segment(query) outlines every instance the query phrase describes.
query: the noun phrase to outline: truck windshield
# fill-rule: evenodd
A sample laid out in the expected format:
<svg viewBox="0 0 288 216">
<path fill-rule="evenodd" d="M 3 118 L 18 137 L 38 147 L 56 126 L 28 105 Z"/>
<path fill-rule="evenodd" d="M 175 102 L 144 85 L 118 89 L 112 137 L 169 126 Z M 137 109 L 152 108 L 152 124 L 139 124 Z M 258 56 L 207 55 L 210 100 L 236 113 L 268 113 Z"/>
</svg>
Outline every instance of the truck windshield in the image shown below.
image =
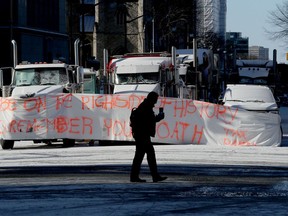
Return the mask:
<svg viewBox="0 0 288 216">
<path fill-rule="evenodd" d="M 15 74 L 14 80 L 13 81 L 13 85 L 19 86 L 40 85 L 63 85 L 67 83 L 68 79 L 65 68 L 31 68 L 27 69 L 16 69 Z"/>
<path fill-rule="evenodd" d="M 159 81 L 159 74 L 157 73 L 139 73 L 135 74 L 117 74 L 116 80 L 116 84 L 123 84 L 121 85 L 128 84 L 137 84 L 141 83 L 142 84 L 144 83 L 149 84 L 158 83 Z"/>
</svg>

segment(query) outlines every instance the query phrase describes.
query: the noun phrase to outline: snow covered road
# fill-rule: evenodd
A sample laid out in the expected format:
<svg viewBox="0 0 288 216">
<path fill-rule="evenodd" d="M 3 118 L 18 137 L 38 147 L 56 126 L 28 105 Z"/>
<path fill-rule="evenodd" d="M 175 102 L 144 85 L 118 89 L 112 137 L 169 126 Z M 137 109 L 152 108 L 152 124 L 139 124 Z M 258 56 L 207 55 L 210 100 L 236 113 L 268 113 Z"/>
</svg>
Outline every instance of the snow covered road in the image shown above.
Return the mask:
<svg viewBox="0 0 288 216">
<path fill-rule="evenodd" d="M 86 143 L 81 143 L 71 148 L 62 148 L 58 146 L 47 146 L 44 144 L 34 144 L 31 142 L 16 142 L 14 150 L 0 150 L 0 155 L 1 167 L 32 166 L 78 165 L 90 165 L 131 164 L 134 154 L 135 147 L 131 145 L 123 146 L 90 146 Z M 156 145 L 155 148 L 158 163 L 163 165 L 167 164 L 171 165 L 175 164 L 179 165 L 183 164 L 192 165 L 202 164 L 221 165 L 240 165 L 263 166 L 267 166 L 288 167 L 288 147 L 236 147 L 189 145 Z"/>
</svg>

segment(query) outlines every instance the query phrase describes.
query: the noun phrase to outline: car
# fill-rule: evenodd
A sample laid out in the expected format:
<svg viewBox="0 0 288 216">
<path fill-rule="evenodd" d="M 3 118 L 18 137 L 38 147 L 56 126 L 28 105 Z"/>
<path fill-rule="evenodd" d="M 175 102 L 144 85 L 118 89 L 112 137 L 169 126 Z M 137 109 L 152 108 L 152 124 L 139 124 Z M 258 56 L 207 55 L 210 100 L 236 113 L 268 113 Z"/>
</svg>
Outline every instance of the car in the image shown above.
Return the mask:
<svg viewBox="0 0 288 216">
<path fill-rule="evenodd" d="M 221 104 L 225 106 L 234 107 L 240 109 L 244 109 L 249 111 L 266 112 L 270 112 L 274 113 L 279 114 L 279 107 L 271 89 L 268 86 L 258 85 L 232 84 L 228 84 L 223 95 L 223 98 L 220 98 Z"/>
</svg>

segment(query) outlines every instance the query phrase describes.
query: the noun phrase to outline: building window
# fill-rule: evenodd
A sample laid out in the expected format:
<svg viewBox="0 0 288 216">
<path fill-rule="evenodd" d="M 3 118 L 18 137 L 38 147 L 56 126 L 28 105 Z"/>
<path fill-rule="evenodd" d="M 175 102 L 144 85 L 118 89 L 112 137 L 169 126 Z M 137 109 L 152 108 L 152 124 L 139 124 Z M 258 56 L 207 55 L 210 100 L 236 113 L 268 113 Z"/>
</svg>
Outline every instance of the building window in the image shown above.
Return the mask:
<svg viewBox="0 0 288 216">
<path fill-rule="evenodd" d="M 44 0 L 27 0 L 27 26 L 35 28 L 40 28 L 55 31 L 59 31 L 59 0 L 48 0 L 50 1 Z"/>
<path fill-rule="evenodd" d="M 117 25 L 123 25 L 125 22 L 125 14 L 121 12 L 118 12 L 116 17 L 116 21 Z"/>
<path fill-rule="evenodd" d="M 116 10 L 116 24 L 119 25 L 124 25 L 126 20 L 127 10 L 126 6 L 123 4 L 118 4 Z"/>
</svg>

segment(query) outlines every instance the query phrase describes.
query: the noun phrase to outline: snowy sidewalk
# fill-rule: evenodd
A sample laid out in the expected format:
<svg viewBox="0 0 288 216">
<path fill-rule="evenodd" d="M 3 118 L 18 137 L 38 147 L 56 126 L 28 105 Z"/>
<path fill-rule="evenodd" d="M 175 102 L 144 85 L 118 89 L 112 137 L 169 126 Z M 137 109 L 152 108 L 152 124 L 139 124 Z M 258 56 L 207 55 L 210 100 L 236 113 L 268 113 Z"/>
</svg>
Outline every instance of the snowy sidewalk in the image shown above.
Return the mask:
<svg viewBox="0 0 288 216">
<path fill-rule="evenodd" d="M 36 145 L 31 142 L 16 142 L 14 150 L 0 150 L 0 167 L 31 166 L 59 166 L 107 165 L 112 165 L 131 164 L 134 154 L 135 146 L 96 146 L 80 145 L 70 148 L 50 147 L 39 144 Z M 211 146 L 185 145 L 155 145 L 157 160 L 159 165 L 206 165 L 239 165 L 262 166 L 267 166 L 288 167 L 288 147 L 233 147 Z M 145 158 L 143 164 L 147 163 Z"/>
</svg>

